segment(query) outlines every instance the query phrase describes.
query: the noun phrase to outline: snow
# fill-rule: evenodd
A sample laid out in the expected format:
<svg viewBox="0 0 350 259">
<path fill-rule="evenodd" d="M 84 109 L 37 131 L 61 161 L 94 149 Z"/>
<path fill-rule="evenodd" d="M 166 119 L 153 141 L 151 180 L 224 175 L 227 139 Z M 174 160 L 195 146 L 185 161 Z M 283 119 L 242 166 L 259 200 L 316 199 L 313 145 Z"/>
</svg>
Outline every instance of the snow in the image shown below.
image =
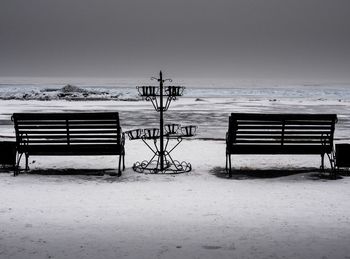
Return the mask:
<svg viewBox="0 0 350 259">
<path fill-rule="evenodd" d="M 68 84 L 62 87 L 52 86 L 45 87 L 41 86 L 23 86 L 19 85 L 13 86 L 6 85 L 0 86 L 0 100 L 29 100 L 48 101 L 55 100 L 78 101 L 89 101 L 112 100 L 126 100 L 137 101 L 141 99 L 135 93 L 130 95 L 130 89 L 121 88 L 117 89 L 99 88 L 90 87 L 86 88 L 80 87 L 73 85 Z"/>
<path fill-rule="evenodd" d="M 225 157 L 224 133 L 227 126 L 227 116 L 229 112 L 243 111 L 252 112 L 336 112 L 340 120 L 336 127 L 337 142 L 346 142 L 349 135 L 348 119 L 350 103 L 346 95 L 333 98 L 328 94 L 321 101 L 318 97 L 289 97 L 283 98 L 270 94 L 270 98 L 278 101 L 270 101 L 258 95 L 234 97 L 200 97 L 205 101 L 196 101 L 194 97 L 183 98 L 173 104 L 166 116 L 166 122 L 176 121 L 185 124 L 199 124 L 198 136 L 192 140 L 184 140 L 173 154 L 174 159 L 185 160 L 193 165 L 193 172 L 177 175 L 146 175 L 133 172 L 131 166 L 136 161 L 150 158 L 151 154 L 142 142 L 126 140 L 126 170 L 120 178 L 108 175 L 116 171 L 117 157 L 109 156 L 79 157 L 30 157 L 31 173 L 13 177 L 9 169 L 0 170 L 0 258 L 215 258 L 349 258 L 350 252 L 350 178 L 345 175 L 335 181 L 319 175 L 320 156 L 232 156 L 234 169 L 240 169 L 232 179 L 228 179 L 224 173 Z M 46 101 L 0 100 L 0 135 L 4 138 L 13 139 L 13 126 L 10 120 L 12 112 L 111 110 L 120 112 L 123 129 L 156 126 L 157 118 L 150 103 L 126 101 L 90 101 L 82 102 L 59 100 Z"/>
<path fill-rule="evenodd" d="M 30 165 L 35 174 L 24 174 L 14 177 L 6 173 L 0 174 L 0 234 L 0 258 L 208 258 L 346 258 L 350 252 L 350 211 L 348 203 L 350 197 L 349 178 L 332 181 L 318 176 L 319 157 L 310 156 L 291 159 L 287 156 L 267 157 L 246 156 L 234 160 L 237 167 L 256 169 L 262 174 L 270 170 L 276 170 L 276 175 L 283 174 L 292 167 L 294 171 L 288 176 L 266 178 L 257 176 L 228 179 L 223 175 L 224 155 L 224 143 L 220 141 L 185 141 L 182 150 L 173 155 L 192 163 L 194 169 L 191 173 L 179 175 L 144 175 L 133 172 L 130 167 L 133 162 L 150 154 L 137 142 L 127 143 L 127 169 L 120 178 L 109 176 L 116 164 L 116 158 L 108 157 L 51 158 L 35 157 L 36 163 Z M 64 168 L 74 168 L 83 175 L 44 175 L 40 168 L 56 173 L 65 173 Z M 99 176 L 86 174 L 91 172 L 106 173 Z"/>
</svg>

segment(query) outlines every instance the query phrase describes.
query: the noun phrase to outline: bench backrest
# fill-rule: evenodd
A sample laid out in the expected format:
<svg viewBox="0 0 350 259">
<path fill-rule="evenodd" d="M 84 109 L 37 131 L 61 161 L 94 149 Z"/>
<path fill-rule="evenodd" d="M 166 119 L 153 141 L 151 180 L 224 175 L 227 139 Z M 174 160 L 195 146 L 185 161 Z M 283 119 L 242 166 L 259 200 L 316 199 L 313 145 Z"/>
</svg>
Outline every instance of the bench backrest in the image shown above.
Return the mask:
<svg viewBox="0 0 350 259">
<path fill-rule="evenodd" d="M 281 146 L 302 145 L 319 145 L 333 147 L 333 143 L 335 124 L 337 121 L 337 116 L 334 114 L 263 114 L 241 113 L 232 113 L 229 119 L 229 128 L 227 136 L 227 140 L 228 144 L 247 145 L 277 145 Z"/>
<path fill-rule="evenodd" d="M 105 113 L 97 112 L 95 113 L 14 113 L 12 117 L 15 127 L 17 145 L 90 145 L 113 144 L 120 144 L 121 140 L 121 130 L 119 122 L 119 116 L 117 112 L 109 112 Z"/>
</svg>

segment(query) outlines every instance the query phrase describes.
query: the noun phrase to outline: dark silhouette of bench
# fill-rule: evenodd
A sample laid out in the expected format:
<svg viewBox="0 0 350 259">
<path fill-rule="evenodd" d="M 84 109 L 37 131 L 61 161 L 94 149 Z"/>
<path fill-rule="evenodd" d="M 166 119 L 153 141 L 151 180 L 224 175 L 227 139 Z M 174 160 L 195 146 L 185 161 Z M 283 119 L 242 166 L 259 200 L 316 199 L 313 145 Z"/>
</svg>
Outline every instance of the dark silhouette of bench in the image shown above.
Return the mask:
<svg viewBox="0 0 350 259">
<path fill-rule="evenodd" d="M 14 124 L 16 136 L 17 160 L 14 175 L 17 175 L 19 171 L 19 164 L 23 153 L 26 158 L 26 165 L 25 169 L 28 170 L 28 160 L 29 156 L 97 156 L 114 155 L 119 156 L 118 171 L 118 176 L 121 176 L 121 163 L 123 159 L 123 171 L 125 168 L 125 162 L 124 135 L 122 132 L 119 121 L 119 116 L 117 112 L 98 112 L 94 113 L 14 113 L 12 117 Z"/>
<path fill-rule="evenodd" d="M 324 170 L 324 156 L 328 156 L 332 169 L 334 160 L 334 150 L 333 145 L 335 125 L 337 121 L 337 115 L 333 114 L 263 114 L 241 113 L 232 113 L 229 119 L 229 125 L 226 137 L 226 170 L 231 178 L 232 174 L 231 155 L 257 154 L 258 155 L 273 155 L 277 154 L 284 155 L 321 155 L 321 169 Z"/>
</svg>

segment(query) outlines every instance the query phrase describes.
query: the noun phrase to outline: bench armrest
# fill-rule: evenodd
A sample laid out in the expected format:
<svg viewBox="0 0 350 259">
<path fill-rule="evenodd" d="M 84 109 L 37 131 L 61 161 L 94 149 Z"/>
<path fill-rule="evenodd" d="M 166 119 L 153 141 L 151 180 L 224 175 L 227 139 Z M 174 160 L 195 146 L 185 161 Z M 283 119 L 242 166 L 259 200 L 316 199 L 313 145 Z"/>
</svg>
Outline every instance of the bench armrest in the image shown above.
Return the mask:
<svg viewBox="0 0 350 259">
<path fill-rule="evenodd" d="M 16 145 L 19 146 L 28 146 L 29 141 L 28 136 L 29 135 L 25 134 L 21 133 L 21 135 L 20 133 L 17 140 L 16 138 Z"/>
<path fill-rule="evenodd" d="M 230 144 L 230 138 L 231 140 L 229 132 L 226 132 L 226 143 L 227 145 Z"/>
<path fill-rule="evenodd" d="M 121 146 L 123 146 L 124 148 L 125 142 L 125 134 L 123 131 L 121 134 L 121 144 L 120 142 Z"/>
</svg>

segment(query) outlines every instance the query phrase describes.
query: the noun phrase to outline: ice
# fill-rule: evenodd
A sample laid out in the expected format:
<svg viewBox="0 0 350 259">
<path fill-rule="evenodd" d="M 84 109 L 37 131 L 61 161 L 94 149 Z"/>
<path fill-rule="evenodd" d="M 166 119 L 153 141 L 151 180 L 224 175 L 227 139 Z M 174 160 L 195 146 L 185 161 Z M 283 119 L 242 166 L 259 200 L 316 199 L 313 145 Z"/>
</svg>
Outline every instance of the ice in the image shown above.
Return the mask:
<svg viewBox="0 0 350 259">
<path fill-rule="evenodd" d="M 238 175 L 228 180 L 223 171 L 225 146 L 224 141 L 184 141 L 173 157 L 191 162 L 194 170 L 188 174 L 176 175 L 144 175 L 133 172 L 130 166 L 137 160 L 147 158 L 150 154 L 141 142 L 127 142 L 127 169 L 120 178 L 109 176 L 109 172 L 115 172 L 116 157 L 32 157 L 30 165 L 33 173 L 15 176 L 5 173 L 0 174 L 0 258 L 209 258 L 217 257 L 224 258 L 346 258 L 350 252 L 350 210 L 348 205 L 350 177 L 334 181 L 320 178 L 318 174 L 319 156 L 238 156 L 233 159 L 235 168 L 243 168 L 254 171 L 255 175 Z M 98 173 L 103 175 L 95 176 L 90 173 Z M 267 174 L 271 177 L 261 177 Z"/>
<path fill-rule="evenodd" d="M 40 85 L 42 86 L 32 86 L 26 85 L 22 86 L 14 85 L 10 86 L 6 85 L 2 85 L 0 88 L 0 100 L 30 100 L 49 101 L 56 100 L 79 101 L 84 101 L 117 100 L 126 101 L 124 100 L 136 101 L 140 100 L 136 93 L 131 93 L 130 89 L 126 89 L 122 88 L 112 89 L 97 87 L 80 87 L 73 85 L 68 84 L 62 87 Z"/>
</svg>

